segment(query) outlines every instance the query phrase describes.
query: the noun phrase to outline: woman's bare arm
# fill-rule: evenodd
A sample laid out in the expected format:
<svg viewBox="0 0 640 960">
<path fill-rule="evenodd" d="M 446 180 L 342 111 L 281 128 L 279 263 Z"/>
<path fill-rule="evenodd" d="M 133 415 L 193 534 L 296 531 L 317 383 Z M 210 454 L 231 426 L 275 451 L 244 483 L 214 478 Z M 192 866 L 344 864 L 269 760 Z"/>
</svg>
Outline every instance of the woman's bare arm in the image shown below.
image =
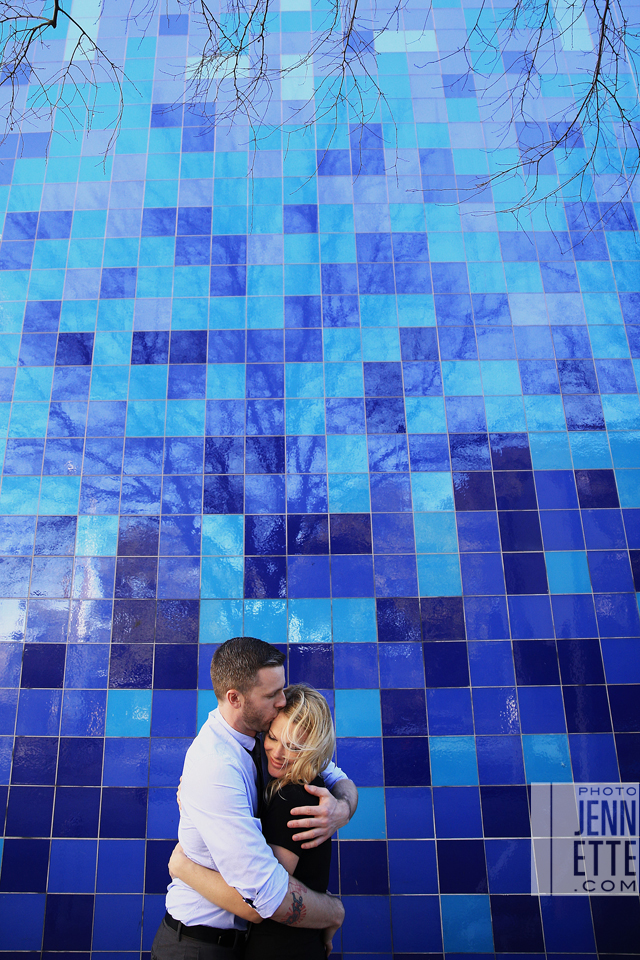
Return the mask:
<svg viewBox="0 0 640 960">
<path fill-rule="evenodd" d="M 181 846 L 177 844 L 172 853 L 169 863 L 169 872 L 172 878 L 180 880 L 195 890 L 206 899 L 219 907 L 253 923 L 260 923 L 262 919 L 258 913 L 248 904 L 244 900 L 236 889 L 228 885 L 221 875 L 216 871 L 209 869 L 190 860 L 184 853 Z"/>
</svg>

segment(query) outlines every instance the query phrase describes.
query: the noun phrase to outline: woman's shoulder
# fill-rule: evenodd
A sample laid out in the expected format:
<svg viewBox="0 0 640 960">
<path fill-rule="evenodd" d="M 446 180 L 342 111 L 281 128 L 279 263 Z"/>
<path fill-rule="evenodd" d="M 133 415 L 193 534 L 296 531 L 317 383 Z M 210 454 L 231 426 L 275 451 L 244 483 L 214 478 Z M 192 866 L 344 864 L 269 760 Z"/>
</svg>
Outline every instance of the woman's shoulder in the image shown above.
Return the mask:
<svg viewBox="0 0 640 960">
<path fill-rule="evenodd" d="M 314 805 L 319 802 L 318 798 L 306 791 L 304 784 L 288 783 L 274 794 L 274 799 L 279 798 L 294 805 Z M 315 786 L 324 787 L 324 782 L 321 776 L 317 776 L 311 783 Z"/>
</svg>

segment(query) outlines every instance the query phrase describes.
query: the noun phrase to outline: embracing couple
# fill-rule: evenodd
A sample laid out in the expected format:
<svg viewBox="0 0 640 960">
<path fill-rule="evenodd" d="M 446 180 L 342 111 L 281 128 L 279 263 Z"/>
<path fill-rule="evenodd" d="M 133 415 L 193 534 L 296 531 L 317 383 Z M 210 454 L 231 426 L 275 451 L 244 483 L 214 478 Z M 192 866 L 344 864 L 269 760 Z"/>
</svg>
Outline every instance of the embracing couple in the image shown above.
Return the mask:
<svg viewBox="0 0 640 960">
<path fill-rule="evenodd" d="M 285 688 L 284 656 L 278 649 L 256 638 L 238 637 L 219 646 L 211 663 L 212 685 L 218 701 L 186 755 L 181 786 L 179 844 L 170 861 L 171 882 L 166 899 L 166 913 L 152 945 L 151 960 L 231 960 L 241 956 L 248 960 L 322 960 L 331 952 L 331 938 L 341 924 L 345 913 L 340 900 L 327 893 L 332 834 L 350 820 L 357 804 L 357 788 L 331 761 L 336 737 L 327 703 L 318 692 L 302 683 Z M 247 921 L 253 922 L 247 939 Z"/>
</svg>

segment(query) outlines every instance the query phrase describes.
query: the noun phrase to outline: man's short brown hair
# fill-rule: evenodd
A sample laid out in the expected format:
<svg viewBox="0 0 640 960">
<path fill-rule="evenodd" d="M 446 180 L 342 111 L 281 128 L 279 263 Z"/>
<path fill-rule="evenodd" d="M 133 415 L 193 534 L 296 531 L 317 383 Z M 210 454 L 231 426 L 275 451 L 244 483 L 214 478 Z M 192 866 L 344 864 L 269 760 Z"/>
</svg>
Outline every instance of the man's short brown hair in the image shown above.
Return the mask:
<svg viewBox="0 0 640 960">
<path fill-rule="evenodd" d="M 285 663 L 285 655 L 275 647 L 259 639 L 248 637 L 236 637 L 225 642 L 214 653 L 211 664 L 211 676 L 213 688 L 218 700 L 222 700 L 230 689 L 234 689 L 245 695 L 256 683 L 259 670 L 266 667 L 279 667 Z"/>
</svg>

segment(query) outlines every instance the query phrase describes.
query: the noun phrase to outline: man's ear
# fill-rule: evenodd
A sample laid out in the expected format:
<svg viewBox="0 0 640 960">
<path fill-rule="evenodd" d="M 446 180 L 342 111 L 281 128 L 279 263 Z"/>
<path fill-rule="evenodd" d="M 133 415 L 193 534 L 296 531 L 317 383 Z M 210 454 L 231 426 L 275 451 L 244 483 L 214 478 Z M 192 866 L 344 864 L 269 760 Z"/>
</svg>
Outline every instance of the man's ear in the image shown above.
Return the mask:
<svg viewBox="0 0 640 960">
<path fill-rule="evenodd" d="M 240 709 L 243 705 L 244 698 L 240 692 L 234 689 L 227 690 L 226 697 L 228 704 L 234 709 Z"/>
</svg>

